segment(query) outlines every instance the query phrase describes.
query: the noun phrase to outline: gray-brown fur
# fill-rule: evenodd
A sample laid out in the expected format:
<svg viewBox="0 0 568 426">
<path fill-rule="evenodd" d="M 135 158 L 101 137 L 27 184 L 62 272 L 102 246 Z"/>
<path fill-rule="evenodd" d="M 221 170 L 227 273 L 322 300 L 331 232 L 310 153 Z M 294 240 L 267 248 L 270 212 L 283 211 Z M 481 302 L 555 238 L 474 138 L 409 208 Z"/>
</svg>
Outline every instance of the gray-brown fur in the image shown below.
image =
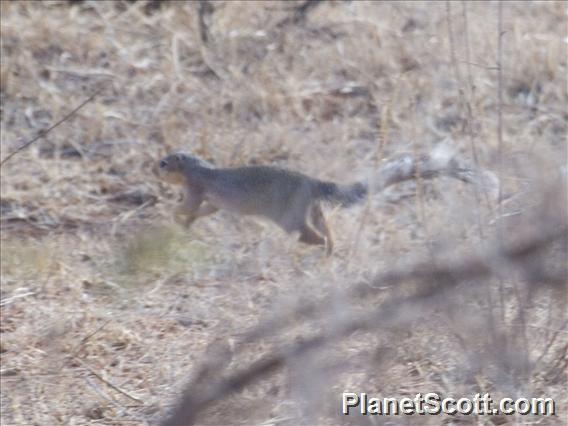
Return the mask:
<svg viewBox="0 0 568 426">
<path fill-rule="evenodd" d="M 176 216 L 185 216 L 184 225 L 189 226 L 196 218 L 213 213 L 220 208 L 244 215 L 257 215 L 271 219 L 289 233 L 299 231 L 300 241 L 309 244 L 326 245 L 328 254 L 333 251 L 332 237 L 321 208 L 321 201 L 338 204 L 346 207 L 364 199 L 368 190 L 364 184 L 343 185 L 322 181 L 297 172 L 270 166 L 251 166 L 232 168 L 217 168 L 199 158 L 185 154 L 178 153 L 169 155 L 160 161 L 160 173 L 166 181 L 183 185 L 185 192 L 183 202 L 176 212 Z"/>
</svg>

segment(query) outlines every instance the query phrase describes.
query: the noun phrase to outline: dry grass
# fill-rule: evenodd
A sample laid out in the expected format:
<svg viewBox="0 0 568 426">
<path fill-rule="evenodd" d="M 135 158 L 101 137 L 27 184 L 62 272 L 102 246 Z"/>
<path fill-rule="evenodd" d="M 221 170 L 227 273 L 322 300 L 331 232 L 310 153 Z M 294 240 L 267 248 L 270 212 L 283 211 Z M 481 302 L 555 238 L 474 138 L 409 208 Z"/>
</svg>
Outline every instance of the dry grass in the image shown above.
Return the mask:
<svg viewBox="0 0 568 426">
<path fill-rule="evenodd" d="M 458 253 L 464 256 L 486 252 L 501 233 L 504 246 L 520 235 L 534 234 L 566 219 L 567 43 L 566 2 L 509 2 L 503 3 L 502 104 L 499 108 L 497 4 L 476 2 L 466 4 L 438 2 L 323 2 L 294 23 L 292 3 L 216 2 L 207 23 L 208 43 L 202 42 L 196 2 L 1 2 L 1 158 L 66 114 L 98 88 L 103 91 L 77 115 L 5 163 L 1 170 L 1 334 L 2 424 L 156 424 L 168 414 L 193 370 L 220 345 L 233 355 L 226 371 L 209 372 L 203 381 L 246 368 L 251 362 L 322 334 L 331 335 L 360 314 L 372 312 L 381 302 L 402 301 L 419 287 L 419 282 L 381 285 L 363 299 L 352 298 L 350 286 L 424 260 L 442 265 Z M 537 422 L 547 424 L 565 423 L 567 404 L 566 240 L 530 258 L 530 267 L 495 264 L 495 275 L 471 278 L 425 305 L 413 305 L 412 315 L 396 314 L 397 321 L 380 322 L 305 353 L 290 356 L 282 366 L 208 408 L 198 419 L 198 424 L 317 424 L 440 423 L 440 418 L 338 418 L 340 392 L 350 390 L 391 397 L 436 391 L 457 398 L 487 392 L 497 397 L 542 396 L 557 398 L 560 415 L 550 418 L 444 418 L 448 423 Z M 179 195 L 155 176 L 155 161 L 171 150 L 191 151 L 220 165 L 277 164 L 336 181 L 374 180 L 381 160 L 402 152 L 448 151 L 500 176 L 506 198 L 499 208 L 485 192 L 447 178 L 407 182 L 372 195 L 368 204 L 331 214 L 338 252 L 328 260 L 319 249 L 303 246 L 271 224 L 223 213 L 196 222 L 189 232 L 172 225 L 171 211 Z M 309 316 L 289 314 L 305 300 L 324 309 Z M 264 332 L 246 344 L 242 334 L 260 325 Z M 503 118 L 499 140 L 499 110 Z"/>
</svg>

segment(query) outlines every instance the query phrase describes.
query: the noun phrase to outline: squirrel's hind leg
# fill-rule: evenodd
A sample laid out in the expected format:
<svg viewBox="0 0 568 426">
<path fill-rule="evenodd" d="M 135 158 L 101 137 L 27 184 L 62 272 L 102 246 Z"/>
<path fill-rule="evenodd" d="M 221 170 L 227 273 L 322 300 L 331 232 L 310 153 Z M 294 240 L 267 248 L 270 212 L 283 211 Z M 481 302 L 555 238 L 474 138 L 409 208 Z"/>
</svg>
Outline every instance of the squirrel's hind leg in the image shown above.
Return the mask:
<svg viewBox="0 0 568 426">
<path fill-rule="evenodd" d="M 214 213 L 218 211 L 220 209 L 219 208 L 207 202 L 206 202 L 201 205 L 195 214 L 195 218 L 206 216 Z"/>
<path fill-rule="evenodd" d="M 334 245 L 333 237 L 331 231 L 328 226 L 322 210 L 320 204 L 316 202 L 311 208 L 311 219 L 313 224 L 317 231 L 324 235 L 326 249 L 326 253 L 328 256 L 333 253 Z"/>
<path fill-rule="evenodd" d="M 307 244 L 316 245 L 325 245 L 325 239 L 322 237 L 307 224 L 304 224 L 300 231 L 300 236 L 299 241 Z"/>
<path fill-rule="evenodd" d="M 307 224 L 300 230 L 300 237 L 299 241 L 307 244 L 316 245 L 324 245 L 326 240 L 322 237 L 316 232 Z"/>
</svg>

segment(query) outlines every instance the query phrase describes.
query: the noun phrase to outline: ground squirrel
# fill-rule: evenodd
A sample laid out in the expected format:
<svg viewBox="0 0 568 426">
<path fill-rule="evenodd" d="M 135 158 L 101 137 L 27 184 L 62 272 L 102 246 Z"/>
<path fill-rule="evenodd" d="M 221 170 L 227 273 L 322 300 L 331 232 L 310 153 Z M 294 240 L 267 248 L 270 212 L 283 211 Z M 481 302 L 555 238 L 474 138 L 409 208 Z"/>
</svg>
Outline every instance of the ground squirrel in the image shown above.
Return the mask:
<svg viewBox="0 0 568 426">
<path fill-rule="evenodd" d="M 231 168 L 216 168 L 211 164 L 196 157 L 181 153 L 173 153 L 161 160 L 159 164 L 160 174 L 164 181 L 184 186 L 184 199 L 175 212 L 175 219 L 188 227 L 196 218 L 210 214 L 222 209 L 246 215 L 256 215 L 269 218 L 289 233 L 300 232 L 299 241 L 309 244 L 325 245 L 327 254 L 331 254 L 333 250 L 333 239 L 321 208 L 321 202 L 328 202 L 347 207 L 364 199 L 367 193 L 367 186 L 362 183 L 343 185 L 319 180 L 300 173 L 272 166 L 251 166 Z"/>
</svg>

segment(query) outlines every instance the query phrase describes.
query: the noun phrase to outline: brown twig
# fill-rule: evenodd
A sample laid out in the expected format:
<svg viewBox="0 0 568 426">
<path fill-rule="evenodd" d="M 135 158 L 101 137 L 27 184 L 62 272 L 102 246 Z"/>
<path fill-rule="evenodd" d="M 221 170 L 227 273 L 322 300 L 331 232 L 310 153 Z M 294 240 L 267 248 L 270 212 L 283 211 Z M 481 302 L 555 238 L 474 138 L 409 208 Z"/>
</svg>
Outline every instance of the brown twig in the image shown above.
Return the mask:
<svg viewBox="0 0 568 426">
<path fill-rule="evenodd" d="M 131 395 L 117 386 L 112 383 L 103 377 L 81 359 L 73 355 L 73 359 L 79 363 L 92 374 L 105 384 L 121 394 L 134 401 L 144 406 L 144 401 Z"/>
<path fill-rule="evenodd" d="M 0 167 L 4 165 L 7 161 L 19 152 L 26 148 L 39 139 L 46 136 L 50 132 L 63 123 L 68 120 L 87 104 L 93 100 L 98 94 L 102 92 L 103 88 L 96 91 L 78 106 L 46 130 L 41 130 L 37 136 L 26 142 L 11 153 L 6 156 L 0 163 Z"/>
<path fill-rule="evenodd" d="M 503 140 L 503 119 L 502 115 L 503 93 L 502 86 L 503 82 L 502 63 L 502 39 L 504 34 L 502 28 L 503 3 L 499 1 L 498 6 L 497 35 L 497 41 L 498 45 L 497 56 L 497 70 L 498 74 L 497 89 L 497 96 L 498 100 L 497 107 L 497 129 L 498 151 L 498 168 L 497 173 L 499 182 L 498 191 L 498 199 L 501 200 L 503 193 L 503 175 L 504 163 Z M 499 288 L 499 293 L 501 309 L 501 320 L 504 321 L 505 317 L 505 296 L 504 283 L 500 279 Z M 503 244 L 503 227 L 500 220 L 497 223 L 497 235 L 499 244 Z M 503 212 L 503 207 L 500 202 L 497 207 L 498 216 L 502 218 Z"/>
<path fill-rule="evenodd" d="M 394 94 L 386 102 L 381 111 L 379 122 L 379 129 L 376 146 L 373 155 L 373 172 L 377 171 L 381 160 L 383 159 L 385 146 L 388 144 L 388 134 L 391 118 L 391 113 L 394 95 L 396 96 L 402 77 L 400 74 L 396 80 Z M 359 220 L 359 225 L 357 228 L 350 251 L 348 270 L 351 266 L 351 261 L 356 255 L 359 245 L 362 233 L 366 225 L 371 206 L 371 193 L 376 190 L 373 179 L 369 184 L 369 189 L 365 204 Z M 378 103 L 375 98 L 375 103 Z"/>
<path fill-rule="evenodd" d="M 473 129 L 473 122 L 472 101 L 474 88 L 471 70 L 470 57 L 470 51 L 468 31 L 467 10 L 466 4 L 462 1 L 462 14 L 464 22 L 464 38 L 467 69 L 467 74 L 469 90 L 469 97 L 467 97 L 462 85 L 462 76 L 460 70 L 459 64 L 456 58 L 456 51 L 452 17 L 451 14 L 451 2 L 446 0 L 446 16 L 451 64 L 458 93 L 460 109 L 466 114 L 465 129 L 469 142 L 474 165 L 478 170 L 480 166 L 479 156 L 475 141 Z M 474 187 L 473 189 L 476 202 L 475 212 L 479 235 L 481 240 L 484 240 L 483 222 L 481 216 L 480 205 L 480 188 Z M 488 208 L 492 207 L 486 190 L 481 189 Z"/>
<path fill-rule="evenodd" d="M 503 49 L 502 42 L 504 34 L 502 25 L 503 17 L 503 2 L 498 2 L 498 40 L 497 63 L 498 80 L 497 89 L 498 100 L 497 111 L 497 128 L 499 168 L 498 166 L 499 186 L 499 199 L 502 199 L 503 187 L 502 182 L 503 176 L 504 158 L 503 147 L 503 116 L 502 112 L 503 102 L 503 82 L 502 51 Z M 498 208 L 498 212 L 499 216 L 502 216 L 502 204 Z M 502 229 L 499 225 L 498 229 Z"/>
<path fill-rule="evenodd" d="M 418 224 L 424 229 L 425 235 L 425 244 L 429 253 L 431 260 L 435 261 L 434 251 L 432 245 L 432 241 L 430 229 L 426 216 L 426 212 L 424 198 L 424 188 L 419 158 L 420 158 L 419 152 L 417 130 L 416 132 L 417 120 L 417 111 L 418 105 L 416 99 L 413 103 L 412 114 L 412 143 L 415 168 L 414 178 L 416 183 L 416 198 L 415 196 Z"/>
<path fill-rule="evenodd" d="M 109 323 L 113 320 L 109 319 L 102 324 L 93 331 L 83 338 L 81 340 L 70 353 L 74 356 L 83 345 L 96 334 L 109 324 Z"/>
<path fill-rule="evenodd" d="M 475 93 L 475 87 L 473 81 L 472 67 L 470 50 L 468 17 L 466 1 L 462 1 L 462 11 L 465 54 L 466 59 L 465 61 L 467 73 L 468 97 L 466 98 L 462 90 L 460 90 L 460 96 L 465 100 L 463 101 L 467 113 L 466 128 L 472 156 L 475 167 L 479 169 L 479 156 L 473 129 L 473 123 L 474 117 L 473 112 L 473 108 Z M 490 334 L 494 340 L 498 338 L 495 328 L 494 311 L 495 308 L 491 288 L 491 284 L 487 281 L 487 301 L 489 320 Z M 477 206 L 475 210 L 479 237 L 483 244 L 485 240 L 485 233 L 483 221 L 481 216 L 480 195 L 480 190 L 474 186 L 474 195 Z M 491 216 L 493 215 L 492 208 L 492 200 L 488 197 L 488 192 L 486 188 L 481 188 L 484 200 Z M 453 36 L 450 25 L 449 28 L 449 35 L 451 45 Z M 502 201 L 498 193 L 498 202 Z M 457 63 L 453 66 L 458 67 Z M 451 21 L 451 17 L 447 18 Z"/>
</svg>

